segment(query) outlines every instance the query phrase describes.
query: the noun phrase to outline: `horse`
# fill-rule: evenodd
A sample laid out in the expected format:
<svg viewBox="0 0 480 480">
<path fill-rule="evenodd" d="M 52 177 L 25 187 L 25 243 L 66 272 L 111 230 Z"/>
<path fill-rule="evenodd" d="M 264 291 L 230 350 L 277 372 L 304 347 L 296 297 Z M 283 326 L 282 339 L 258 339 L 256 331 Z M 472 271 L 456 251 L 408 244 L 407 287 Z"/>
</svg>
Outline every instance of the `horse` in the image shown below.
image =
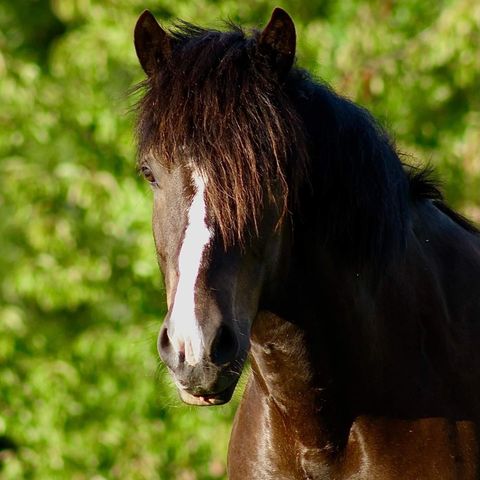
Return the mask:
<svg viewBox="0 0 480 480">
<path fill-rule="evenodd" d="M 135 52 L 146 75 L 137 116 L 138 168 L 153 190 L 153 232 L 158 262 L 164 277 L 168 311 L 158 337 L 158 350 L 186 404 L 204 406 L 229 402 L 248 356 L 252 370 L 235 417 L 228 452 L 228 476 L 232 480 L 305 479 L 480 479 L 480 234 L 473 224 L 447 206 L 429 169 L 406 165 L 388 134 L 365 109 L 340 96 L 295 64 L 296 34 L 292 18 L 277 7 L 264 29 L 248 31 L 230 23 L 224 30 L 206 29 L 181 21 L 166 31 L 147 10 L 138 19 L 134 33 Z"/>
</svg>

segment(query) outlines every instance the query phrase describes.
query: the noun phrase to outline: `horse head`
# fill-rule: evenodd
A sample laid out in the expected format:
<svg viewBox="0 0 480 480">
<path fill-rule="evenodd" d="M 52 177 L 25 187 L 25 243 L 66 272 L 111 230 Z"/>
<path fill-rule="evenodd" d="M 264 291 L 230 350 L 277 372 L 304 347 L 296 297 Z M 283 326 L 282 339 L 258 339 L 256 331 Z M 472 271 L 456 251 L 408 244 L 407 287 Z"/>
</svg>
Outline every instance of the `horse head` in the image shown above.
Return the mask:
<svg viewBox="0 0 480 480">
<path fill-rule="evenodd" d="M 187 403 L 199 405 L 222 404 L 230 399 L 243 367 L 249 348 L 250 329 L 258 311 L 261 299 L 281 268 L 278 259 L 288 232 L 288 213 L 291 206 L 291 184 L 300 181 L 303 154 L 295 150 L 301 137 L 298 121 L 283 89 L 283 80 L 292 65 L 295 51 L 295 31 L 290 16 L 278 8 L 266 28 L 249 39 L 239 30 L 227 33 L 203 30 L 184 23 L 171 32 L 164 31 L 148 11 L 141 15 L 135 29 L 135 46 L 140 63 L 147 75 L 146 94 L 141 103 L 138 126 L 139 150 L 139 169 L 153 189 L 153 229 L 157 255 L 166 286 L 168 311 L 158 339 L 158 352 L 174 377 L 182 399 Z M 297 167 L 294 175 L 286 168 L 292 155 L 296 157 Z"/>
</svg>

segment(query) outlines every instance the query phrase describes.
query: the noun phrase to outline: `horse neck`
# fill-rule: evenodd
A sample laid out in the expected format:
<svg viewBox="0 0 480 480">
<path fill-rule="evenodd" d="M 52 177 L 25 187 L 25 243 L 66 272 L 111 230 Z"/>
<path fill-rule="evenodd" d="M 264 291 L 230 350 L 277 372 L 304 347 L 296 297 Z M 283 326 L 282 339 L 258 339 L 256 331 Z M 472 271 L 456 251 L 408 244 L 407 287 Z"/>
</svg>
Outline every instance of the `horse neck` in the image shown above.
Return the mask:
<svg viewBox="0 0 480 480">
<path fill-rule="evenodd" d="M 449 414 L 455 401 L 447 401 L 440 406 L 435 399 L 448 397 L 456 376 L 454 362 L 462 348 L 452 337 L 449 329 L 456 314 L 449 305 L 452 301 L 451 282 L 465 284 L 465 280 L 478 274 L 479 262 L 468 244 L 470 235 L 444 215 L 428 201 L 413 207 L 412 224 L 408 234 L 407 248 L 403 255 L 381 270 L 368 266 L 358 267 L 346 264 L 325 249 L 315 232 L 307 232 L 295 241 L 285 244 L 291 249 L 282 256 L 290 259 L 288 275 L 276 284 L 282 286 L 264 307 L 276 314 L 276 321 L 262 319 L 256 323 L 252 352 L 258 369 L 257 375 L 265 381 L 267 390 L 287 409 L 294 412 L 321 406 L 325 417 L 352 418 L 360 412 L 376 415 L 412 416 Z M 449 260 L 464 265 L 462 273 L 457 269 L 455 280 L 445 275 L 445 248 L 458 258 Z M 269 347 L 269 356 L 263 349 L 273 333 L 275 340 Z M 301 393 L 292 396 L 292 390 Z M 466 263 L 473 260 L 471 268 Z M 317 411 L 313 418 L 320 418 Z M 474 298 L 473 290 L 468 294 Z"/>
<path fill-rule="evenodd" d="M 344 309 L 348 309 L 358 299 L 357 274 L 339 273 L 328 254 L 319 252 L 313 235 L 305 235 L 306 244 L 299 238 L 294 243 L 290 237 L 283 241 L 283 259 L 289 259 L 289 264 L 281 263 L 282 278 L 272 282 L 275 287 L 263 298 L 262 306 L 265 310 L 261 311 L 254 323 L 251 336 L 252 371 L 254 379 L 267 397 L 272 400 L 275 409 L 302 444 L 320 447 L 326 456 L 339 449 L 346 440 L 351 421 L 350 410 L 346 408 L 343 390 L 339 387 L 338 378 L 345 380 L 345 376 L 337 370 L 338 355 L 331 355 L 339 343 L 338 333 L 331 329 Z M 362 287 L 360 297 L 364 300 L 369 298 L 369 293 Z"/>
<path fill-rule="evenodd" d="M 339 405 L 331 399 L 327 401 L 331 393 L 324 385 L 324 378 L 317 366 L 313 364 L 306 330 L 300 326 L 290 322 L 269 311 L 261 311 L 255 321 L 251 336 L 251 359 L 253 380 L 257 383 L 258 389 L 265 397 L 270 408 L 270 418 L 277 417 L 289 433 L 290 440 L 302 445 L 302 448 L 318 452 L 327 458 L 336 451 L 339 444 L 344 442 L 348 422 L 338 421 L 337 409 Z"/>
<path fill-rule="evenodd" d="M 252 377 L 269 402 L 271 415 L 279 416 L 297 441 L 304 447 L 314 449 L 328 462 L 346 445 L 349 430 L 355 416 L 352 400 L 356 397 L 360 403 L 368 403 L 367 399 L 357 397 L 361 389 L 355 377 L 359 375 L 359 367 L 375 359 L 364 359 L 369 339 L 360 326 L 374 309 L 374 288 L 364 272 L 337 269 L 328 254 L 316 252 L 317 258 L 304 258 L 303 254 L 310 250 L 304 245 L 298 245 L 297 252 L 292 254 L 288 277 L 284 282 L 276 282 L 283 285 L 275 298 L 270 298 L 264 304 L 266 310 L 260 312 L 253 325 L 251 337 Z M 362 342 L 362 348 L 357 348 L 356 342 Z M 366 377 L 361 375 L 360 384 Z M 366 381 L 374 382 L 372 377 Z"/>
</svg>

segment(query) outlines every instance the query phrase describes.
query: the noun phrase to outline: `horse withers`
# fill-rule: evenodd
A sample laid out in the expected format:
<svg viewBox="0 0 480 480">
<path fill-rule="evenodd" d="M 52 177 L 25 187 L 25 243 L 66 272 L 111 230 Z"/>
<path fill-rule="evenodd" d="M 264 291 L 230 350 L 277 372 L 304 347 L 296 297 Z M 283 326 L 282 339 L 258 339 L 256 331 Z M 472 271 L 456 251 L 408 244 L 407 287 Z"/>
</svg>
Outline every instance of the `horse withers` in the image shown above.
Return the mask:
<svg viewBox="0 0 480 480">
<path fill-rule="evenodd" d="M 388 136 L 365 110 L 341 97 L 294 65 L 296 37 L 293 21 L 285 11 L 276 8 L 265 29 L 248 33 L 231 24 L 228 31 L 208 30 L 182 22 L 166 32 L 147 10 L 140 16 L 135 29 L 135 49 L 147 77 L 138 112 L 138 167 L 153 189 L 153 229 L 157 255 L 166 285 L 168 312 L 159 336 L 158 351 L 173 377 L 184 402 L 195 405 L 214 405 L 229 402 L 249 351 L 252 369 L 234 424 L 229 450 L 228 469 L 230 479 L 479 479 L 480 360 L 480 235 L 472 224 L 447 207 L 427 171 L 404 166 Z"/>
</svg>

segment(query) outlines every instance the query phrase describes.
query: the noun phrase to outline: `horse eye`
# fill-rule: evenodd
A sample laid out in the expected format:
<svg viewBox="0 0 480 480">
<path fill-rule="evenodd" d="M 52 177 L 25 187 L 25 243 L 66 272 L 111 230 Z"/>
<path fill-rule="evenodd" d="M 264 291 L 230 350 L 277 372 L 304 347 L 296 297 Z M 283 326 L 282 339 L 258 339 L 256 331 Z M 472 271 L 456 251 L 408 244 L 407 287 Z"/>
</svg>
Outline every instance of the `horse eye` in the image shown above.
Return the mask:
<svg viewBox="0 0 480 480">
<path fill-rule="evenodd" d="M 150 183 L 154 185 L 156 184 L 156 181 L 152 171 L 151 170 L 147 165 L 143 165 L 142 167 L 141 165 L 140 171 L 144 178 Z"/>
</svg>

